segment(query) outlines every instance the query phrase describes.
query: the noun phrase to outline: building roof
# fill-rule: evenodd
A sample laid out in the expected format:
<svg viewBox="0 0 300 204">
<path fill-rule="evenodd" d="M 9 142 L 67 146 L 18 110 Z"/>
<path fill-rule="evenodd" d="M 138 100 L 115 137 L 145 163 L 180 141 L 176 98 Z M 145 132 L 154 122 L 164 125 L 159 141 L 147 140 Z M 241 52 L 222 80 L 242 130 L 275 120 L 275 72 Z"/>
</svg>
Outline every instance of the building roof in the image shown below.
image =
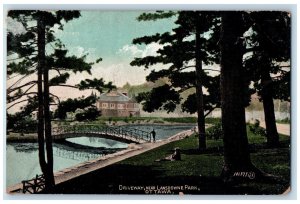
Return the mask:
<svg viewBox="0 0 300 204">
<path fill-rule="evenodd" d="M 125 102 L 136 102 L 127 96 L 117 91 L 112 91 L 110 92 L 101 94 L 99 97 L 99 101 L 104 101 L 111 102 L 109 101 Z"/>
</svg>

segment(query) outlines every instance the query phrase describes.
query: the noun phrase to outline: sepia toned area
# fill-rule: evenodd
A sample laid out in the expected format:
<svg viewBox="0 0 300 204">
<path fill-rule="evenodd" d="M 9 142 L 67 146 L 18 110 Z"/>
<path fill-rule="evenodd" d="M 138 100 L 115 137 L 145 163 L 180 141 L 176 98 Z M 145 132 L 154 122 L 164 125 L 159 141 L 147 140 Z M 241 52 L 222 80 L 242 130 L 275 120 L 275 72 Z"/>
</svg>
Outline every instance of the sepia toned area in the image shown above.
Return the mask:
<svg viewBox="0 0 300 204">
<path fill-rule="evenodd" d="M 291 14 L 285 11 L 86 11 L 59 10 L 55 11 L 25 10 L 9 10 L 6 19 L 7 49 L 6 114 L 6 193 L 13 194 L 169 194 L 182 195 L 186 194 L 205 195 L 276 195 L 290 193 L 291 174 L 290 96 Z"/>
</svg>

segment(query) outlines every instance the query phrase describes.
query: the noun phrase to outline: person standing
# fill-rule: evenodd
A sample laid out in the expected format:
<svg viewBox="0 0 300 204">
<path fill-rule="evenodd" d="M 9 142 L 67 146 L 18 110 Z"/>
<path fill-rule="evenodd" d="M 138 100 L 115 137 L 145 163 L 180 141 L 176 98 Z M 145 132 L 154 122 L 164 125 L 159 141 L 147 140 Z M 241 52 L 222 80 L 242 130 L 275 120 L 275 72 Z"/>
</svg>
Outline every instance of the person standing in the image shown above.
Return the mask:
<svg viewBox="0 0 300 204">
<path fill-rule="evenodd" d="M 154 129 L 153 127 L 153 130 L 151 132 L 153 140 L 154 143 L 156 140 L 155 136 L 156 138 L 156 133 Z"/>
</svg>

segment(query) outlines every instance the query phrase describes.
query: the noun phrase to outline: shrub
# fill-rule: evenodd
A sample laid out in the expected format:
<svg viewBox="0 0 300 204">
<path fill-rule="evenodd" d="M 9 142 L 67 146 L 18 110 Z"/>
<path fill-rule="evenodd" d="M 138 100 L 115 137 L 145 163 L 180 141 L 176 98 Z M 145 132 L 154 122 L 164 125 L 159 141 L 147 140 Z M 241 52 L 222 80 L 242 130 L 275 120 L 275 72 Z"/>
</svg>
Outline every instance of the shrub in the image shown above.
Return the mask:
<svg viewBox="0 0 300 204">
<path fill-rule="evenodd" d="M 76 120 L 79 121 L 89 120 L 92 121 L 96 120 L 97 117 L 100 116 L 100 111 L 96 110 L 98 109 L 94 107 L 90 108 L 89 108 L 82 113 L 77 113 L 75 116 Z"/>
<path fill-rule="evenodd" d="M 256 119 L 254 123 L 255 124 L 249 125 L 249 130 L 253 133 L 257 135 L 264 136 L 266 136 L 266 130 L 264 128 L 260 127 L 260 121 Z"/>
<path fill-rule="evenodd" d="M 290 118 L 286 117 L 288 118 L 285 118 L 281 120 L 276 120 L 277 123 L 287 124 L 291 123 Z"/>
<path fill-rule="evenodd" d="M 205 118 L 205 120 L 206 123 L 216 124 L 221 123 L 221 118 L 218 118 L 209 117 Z"/>
<path fill-rule="evenodd" d="M 223 132 L 221 123 L 217 123 L 212 127 L 208 128 L 206 135 L 208 139 L 212 139 L 216 140 L 224 138 L 223 137 Z"/>
</svg>

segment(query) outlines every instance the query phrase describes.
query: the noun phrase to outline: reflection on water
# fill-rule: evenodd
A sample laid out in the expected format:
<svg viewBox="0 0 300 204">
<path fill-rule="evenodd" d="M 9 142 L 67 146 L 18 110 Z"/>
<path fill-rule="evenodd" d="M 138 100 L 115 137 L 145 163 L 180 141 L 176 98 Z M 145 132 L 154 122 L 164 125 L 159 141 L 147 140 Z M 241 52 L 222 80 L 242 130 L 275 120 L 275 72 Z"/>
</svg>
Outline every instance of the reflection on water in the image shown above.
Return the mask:
<svg viewBox="0 0 300 204">
<path fill-rule="evenodd" d="M 67 141 L 78 144 L 83 145 L 90 147 L 94 147 L 111 148 L 127 148 L 128 145 L 125 143 L 120 142 L 108 139 L 103 138 L 89 137 L 82 137 L 78 138 L 70 138 L 66 139 Z"/>
<path fill-rule="evenodd" d="M 123 143 L 116 141 L 102 138 L 84 137 L 78 138 L 70 138 L 63 142 L 53 144 L 54 164 L 54 171 L 58 171 L 85 161 L 92 160 L 98 157 L 118 151 L 128 147 L 128 144 Z M 36 174 L 41 174 L 38 157 L 38 143 L 12 143 L 7 145 L 6 150 L 6 156 L 7 160 L 6 164 L 6 186 L 10 186 L 14 184 L 19 183 L 24 180 L 33 178 Z M 158 125 L 129 125 L 123 127 L 134 128 L 150 132 L 154 128 L 156 132 L 156 140 L 167 138 L 182 131 L 193 128 L 195 126 L 189 125 L 174 126 Z"/>
<path fill-rule="evenodd" d="M 62 170 L 63 169 L 87 161 L 92 160 L 105 155 L 119 151 L 127 147 L 128 145 L 123 143 L 101 138 L 95 138 L 82 137 L 78 138 L 71 138 L 67 141 L 62 143 L 53 143 L 54 171 Z M 41 174 L 38 157 L 38 143 L 8 143 L 6 149 L 7 158 L 6 167 L 6 187 L 14 184 L 19 183 L 23 180 L 29 179 L 33 178 L 36 174 Z"/>
</svg>

